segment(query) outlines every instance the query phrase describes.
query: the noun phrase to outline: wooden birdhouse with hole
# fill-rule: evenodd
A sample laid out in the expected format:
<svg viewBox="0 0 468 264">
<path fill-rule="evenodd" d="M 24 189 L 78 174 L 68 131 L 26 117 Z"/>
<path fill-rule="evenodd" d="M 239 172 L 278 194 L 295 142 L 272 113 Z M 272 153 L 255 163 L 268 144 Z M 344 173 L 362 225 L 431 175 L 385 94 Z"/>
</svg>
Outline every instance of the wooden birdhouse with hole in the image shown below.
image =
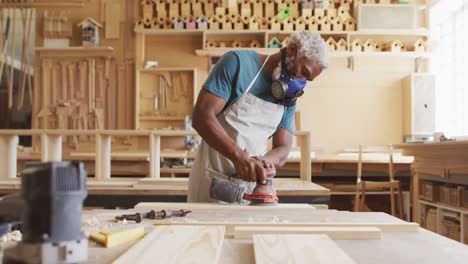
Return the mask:
<svg viewBox="0 0 468 264">
<path fill-rule="evenodd" d="M 220 41 L 222 42 L 218 42 L 218 46 L 219 48 L 223 48 L 227 47 L 226 42 Z"/>
<path fill-rule="evenodd" d="M 306 26 L 307 24 L 306 20 L 302 17 L 298 17 L 300 18 L 297 18 L 294 24 L 295 28 L 295 31 L 302 31 L 306 30 Z"/>
<path fill-rule="evenodd" d="M 173 28 L 176 29 L 184 29 L 184 24 L 185 24 L 183 19 L 182 17 L 178 17 L 172 20 L 173 24 Z"/>
<path fill-rule="evenodd" d="M 208 19 L 204 16 L 202 15 L 198 17 L 196 21 L 197 25 L 197 28 L 200 29 L 207 30 L 208 28 Z"/>
<path fill-rule="evenodd" d="M 308 24 L 308 30 L 311 31 L 319 31 L 319 28 L 320 22 L 316 17 L 312 17 L 312 18 Z"/>
<path fill-rule="evenodd" d="M 185 19 L 186 29 L 196 29 L 197 27 L 197 23 L 194 17 L 192 16 L 188 16 L 186 20 Z"/>
<path fill-rule="evenodd" d="M 394 41 L 387 43 L 383 45 L 383 49 L 386 51 L 395 52 L 401 52 L 406 50 L 405 46 L 404 45 L 401 41 L 397 40 L 394 40 Z"/>
<path fill-rule="evenodd" d="M 326 42 L 327 46 L 329 52 L 335 52 L 337 48 L 337 44 L 335 40 L 334 39 L 330 37 L 331 38 L 328 38 Z"/>
<path fill-rule="evenodd" d="M 310 19 L 311 18 L 313 14 L 312 9 L 307 8 L 303 8 L 301 12 L 301 15 L 302 17 Z"/>
<path fill-rule="evenodd" d="M 349 18 L 345 20 L 343 24 L 344 26 L 344 30 L 347 31 L 356 31 L 356 20 L 354 18 L 350 17 L 347 17 Z"/>
<path fill-rule="evenodd" d="M 215 48 L 217 47 L 217 43 L 215 41 L 211 40 L 207 40 L 205 43 L 205 48 Z"/>
<path fill-rule="evenodd" d="M 352 41 L 351 46 L 351 51 L 354 52 L 362 52 L 364 49 L 364 45 L 360 39 L 355 39 L 357 40 Z"/>
<path fill-rule="evenodd" d="M 234 40 L 232 43 L 232 47 L 236 48 L 240 48 L 244 46 L 243 45 L 241 41 L 239 40 Z"/>
<path fill-rule="evenodd" d="M 351 16 L 349 12 L 349 10 L 345 9 L 346 8 L 339 7 L 337 11 L 337 15 L 343 22 L 350 17 L 351 17 Z"/>
<path fill-rule="evenodd" d="M 231 22 L 233 25 L 234 30 L 243 30 L 245 25 L 243 19 L 238 15 L 231 15 Z"/>
<path fill-rule="evenodd" d="M 289 32 L 294 31 L 294 24 L 291 18 L 289 17 L 287 18 L 282 21 L 282 25 L 283 31 L 285 31 Z"/>
<path fill-rule="evenodd" d="M 336 32 L 342 31 L 344 30 L 344 26 L 343 23 L 340 18 L 336 18 L 334 21 L 333 19 L 332 30 Z"/>
<path fill-rule="evenodd" d="M 88 17 L 80 22 L 78 25 L 81 28 L 82 46 L 99 46 L 99 29 L 103 27 L 102 25 L 92 18 Z"/>
<path fill-rule="evenodd" d="M 256 16 L 260 18 L 264 16 L 263 11 L 263 1 L 261 0 L 250 0 L 253 10 L 253 16 Z"/>
<path fill-rule="evenodd" d="M 275 31 L 280 31 L 281 29 L 281 22 L 276 16 L 274 17 L 269 21 L 270 29 L 270 30 Z"/>
<path fill-rule="evenodd" d="M 282 48 L 286 47 L 289 41 L 289 37 L 284 38 L 281 42 L 281 47 L 284 47 Z"/>
<path fill-rule="evenodd" d="M 152 20 L 153 16 L 153 4 L 152 0 L 143 0 L 142 2 L 141 0 L 141 5 L 143 12 L 143 19 L 148 21 Z"/>
<path fill-rule="evenodd" d="M 201 0 L 192 0 L 194 1 L 189 1 L 191 2 L 191 6 L 192 14 L 194 17 L 198 17 L 202 15 L 203 13 L 202 8 L 202 4 Z"/>
<path fill-rule="evenodd" d="M 351 10 L 351 8 L 352 0 L 342 0 L 340 3 L 340 7 L 344 8 L 349 11 Z"/>
<path fill-rule="evenodd" d="M 426 52 L 426 45 L 423 39 L 419 39 L 415 42 L 414 42 L 413 46 L 413 50 L 416 52 Z"/>
<path fill-rule="evenodd" d="M 168 18 L 164 21 L 163 28 L 164 29 L 173 29 L 174 27 L 173 22 L 174 21 L 169 18 Z"/>
<path fill-rule="evenodd" d="M 377 44 L 374 40 L 370 39 L 369 39 L 365 42 L 364 43 L 364 51 L 367 52 L 376 52 L 377 50 Z"/>
<path fill-rule="evenodd" d="M 359 6 L 360 4 L 364 3 L 364 0 L 353 0 L 353 8 L 355 8 Z"/>
<path fill-rule="evenodd" d="M 337 42 L 336 43 L 336 50 L 341 52 L 346 51 L 348 51 L 348 45 L 347 41 L 342 38 Z"/>
<path fill-rule="evenodd" d="M 189 0 L 180 0 L 179 5 L 180 3 L 180 16 L 186 18 L 191 15 L 191 4 Z"/>
<path fill-rule="evenodd" d="M 221 26 L 222 24 L 222 30 L 232 30 L 233 28 L 233 24 L 232 24 L 229 16 L 224 16 L 222 20 Z"/>
<path fill-rule="evenodd" d="M 326 16 L 327 16 L 332 19 L 335 19 L 337 17 L 338 11 L 336 8 L 330 8 L 326 10 Z"/>
<path fill-rule="evenodd" d="M 166 6 L 167 0 L 152 0 L 153 3 L 155 3 L 156 16 L 159 18 L 163 18 L 165 19 L 168 15 L 168 11 L 167 13 Z"/>
<path fill-rule="evenodd" d="M 281 48 L 281 42 L 275 37 L 271 39 L 268 43 L 268 48 Z"/>
<path fill-rule="evenodd" d="M 163 29 L 164 27 L 164 21 L 166 20 L 162 19 L 154 18 L 153 19 L 151 26 L 152 29 Z"/>
<path fill-rule="evenodd" d="M 264 18 L 260 21 L 262 21 L 260 25 L 260 29 L 263 30 L 268 30 L 269 28 L 269 20 L 268 18 Z"/>
<path fill-rule="evenodd" d="M 249 45 L 250 48 L 259 48 L 261 47 L 261 43 L 259 41 L 255 40 L 254 40 L 250 42 Z"/>
<path fill-rule="evenodd" d="M 288 6 L 290 9 L 290 15 L 292 18 L 296 18 L 299 17 L 299 4 L 300 0 L 290 0 Z"/>
<path fill-rule="evenodd" d="M 255 16 L 252 16 L 249 20 L 249 27 L 248 25 L 249 30 L 259 30 L 260 28 L 260 24 L 261 26 L 262 21 L 259 17 Z"/>
<path fill-rule="evenodd" d="M 153 24 L 145 24 L 145 22 L 143 18 L 142 18 L 138 20 L 135 25 L 135 29 L 144 29 L 153 28 L 152 25 Z"/>
<path fill-rule="evenodd" d="M 263 1 L 264 11 L 264 16 L 262 17 L 272 17 L 276 15 L 275 10 L 275 1 L 273 0 L 261 0 Z"/>
<path fill-rule="evenodd" d="M 325 15 L 325 9 L 321 8 L 316 8 L 313 10 L 314 14 L 314 15 L 317 19 L 321 20 Z"/>
<path fill-rule="evenodd" d="M 325 15 L 320 22 L 320 31 L 323 32 L 330 32 L 332 31 L 332 27 L 333 21 L 332 21 L 327 17 Z"/>
<path fill-rule="evenodd" d="M 208 25 L 210 30 L 220 30 L 222 26 L 222 22 L 219 21 L 217 17 L 218 16 L 211 16 L 208 21 Z"/>
</svg>

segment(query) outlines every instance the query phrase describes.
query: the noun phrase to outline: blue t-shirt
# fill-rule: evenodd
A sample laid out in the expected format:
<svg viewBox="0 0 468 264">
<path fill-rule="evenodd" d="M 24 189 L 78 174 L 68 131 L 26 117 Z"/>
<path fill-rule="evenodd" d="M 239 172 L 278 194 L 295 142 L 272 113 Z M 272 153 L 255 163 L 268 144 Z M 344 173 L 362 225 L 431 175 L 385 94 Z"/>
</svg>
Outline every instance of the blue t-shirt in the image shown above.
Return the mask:
<svg viewBox="0 0 468 264">
<path fill-rule="evenodd" d="M 227 101 L 225 109 L 233 103 L 240 98 L 251 82 L 262 65 L 258 53 L 254 51 L 230 51 L 223 55 L 219 60 L 203 85 L 203 88 L 207 90 L 211 93 Z M 253 85 L 249 92 L 259 98 L 270 102 L 277 103 L 271 91 L 272 78 L 268 73 L 263 70 Z M 289 132 L 294 133 L 294 127 L 293 125 L 296 106 L 294 105 L 290 107 L 286 107 L 281 121 L 278 128 L 286 128 Z"/>
</svg>

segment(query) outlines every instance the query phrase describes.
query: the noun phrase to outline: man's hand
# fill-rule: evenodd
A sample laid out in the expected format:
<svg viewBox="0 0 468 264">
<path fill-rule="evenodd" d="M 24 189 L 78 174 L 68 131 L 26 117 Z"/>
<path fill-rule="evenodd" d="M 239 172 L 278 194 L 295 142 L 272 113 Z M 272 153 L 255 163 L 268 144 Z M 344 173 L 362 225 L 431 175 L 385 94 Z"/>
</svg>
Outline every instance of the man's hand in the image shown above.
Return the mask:
<svg viewBox="0 0 468 264">
<path fill-rule="evenodd" d="M 233 162 L 236 170 L 242 180 L 252 182 L 261 181 L 263 184 L 266 180 L 267 175 L 266 175 L 264 163 L 256 157 L 249 157 L 249 153 L 246 148 Z"/>
</svg>

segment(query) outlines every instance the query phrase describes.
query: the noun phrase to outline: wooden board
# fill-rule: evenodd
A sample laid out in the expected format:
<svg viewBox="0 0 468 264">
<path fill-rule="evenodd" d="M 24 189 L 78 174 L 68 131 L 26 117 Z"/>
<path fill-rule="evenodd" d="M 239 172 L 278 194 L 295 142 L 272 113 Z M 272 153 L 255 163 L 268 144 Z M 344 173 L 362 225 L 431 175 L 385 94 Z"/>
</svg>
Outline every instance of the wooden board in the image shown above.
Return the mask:
<svg viewBox="0 0 468 264">
<path fill-rule="evenodd" d="M 262 226 L 266 227 L 270 226 L 275 227 L 374 227 L 378 228 L 383 232 L 419 232 L 419 226 L 417 223 L 399 222 L 401 223 L 391 222 L 393 223 L 385 222 L 288 222 L 284 223 L 278 222 L 223 222 L 219 221 L 193 222 L 164 222 L 156 222 L 153 224 L 158 225 L 185 226 L 189 225 L 202 226 L 213 226 L 224 225 L 227 232 L 234 232 L 235 227 L 240 226 L 244 226 L 257 227 Z"/>
<path fill-rule="evenodd" d="M 115 261 L 114 264 L 129 264 L 164 263 L 168 264 L 183 263 L 193 263 L 214 264 L 218 262 L 222 247 L 224 238 L 225 230 L 224 226 L 211 226 L 207 227 L 195 226 L 164 226 L 156 228 L 144 238 Z"/>
<path fill-rule="evenodd" d="M 183 209 L 186 210 L 191 210 L 195 209 L 202 210 L 221 210 L 225 209 L 234 210 L 254 210 L 252 211 L 261 210 L 270 211 L 286 209 L 306 209 L 313 210 L 316 208 L 312 205 L 306 204 L 278 204 L 278 206 L 266 207 L 253 206 L 243 205 L 232 205 L 209 203 L 162 203 L 146 202 L 142 202 L 135 205 L 134 209 L 147 209 L 149 208 L 154 209 L 177 210 Z"/>
<path fill-rule="evenodd" d="M 381 239 L 381 230 L 375 227 L 286 227 L 258 226 L 248 227 L 250 226 L 239 226 L 234 228 L 234 238 L 239 239 L 250 239 L 253 235 L 262 234 L 324 234 L 335 240 L 362 240 Z"/>
<path fill-rule="evenodd" d="M 256 264 L 297 263 L 295 264 L 308 263 L 333 264 L 352 264 L 356 262 L 348 256 L 335 242 L 325 235 L 254 235 L 253 240 L 254 244 L 255 258 Z"/>
<path fill-rule="evenodd" d="M 120 36 L 120 23 L 121 17 L 120 10 L 121 12 L 120 0 L 107 0 L 106 3 L 106 10 L 105 33 L 105 37 L 108 39 L 118 39 Z"/>
</svg>

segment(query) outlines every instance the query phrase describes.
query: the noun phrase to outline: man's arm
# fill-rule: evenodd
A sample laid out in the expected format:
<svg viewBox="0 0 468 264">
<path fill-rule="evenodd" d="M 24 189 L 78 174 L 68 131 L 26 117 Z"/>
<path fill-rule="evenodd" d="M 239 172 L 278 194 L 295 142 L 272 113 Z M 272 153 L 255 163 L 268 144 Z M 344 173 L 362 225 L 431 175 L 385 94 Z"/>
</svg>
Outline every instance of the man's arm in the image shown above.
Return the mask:
<svg viewBox="0 0 468 264">
<path fill-rule="evenodd" d="M 263 156 L 264 160 L 272 164 L 276 167 L 281 167 L 286 163 L 288 155 L 291 149 L 293 140 L 293 134 L 286 129 L 280 128 L 273 136 L 273 145 L 272 149 Z"/>
<path fill-rule="evenodd" d="M 266 176 L 262 163 L 257 160 L 250 158 L 248 151 L 241 149 L 235 141 L 229 137 L 217 118 L 217 115 L 221 113 L 226 104 L 225 100 L 211 93 L 205 89 L 201 89 L 193 113 L 193 127 L 208 144 L 213 148 L 229 159 L 234 163 L 236 170 L 242 179 L 248 181 L 256 181 L 258 175 L 263 182 L 265 180 Z"/>
</svg>

